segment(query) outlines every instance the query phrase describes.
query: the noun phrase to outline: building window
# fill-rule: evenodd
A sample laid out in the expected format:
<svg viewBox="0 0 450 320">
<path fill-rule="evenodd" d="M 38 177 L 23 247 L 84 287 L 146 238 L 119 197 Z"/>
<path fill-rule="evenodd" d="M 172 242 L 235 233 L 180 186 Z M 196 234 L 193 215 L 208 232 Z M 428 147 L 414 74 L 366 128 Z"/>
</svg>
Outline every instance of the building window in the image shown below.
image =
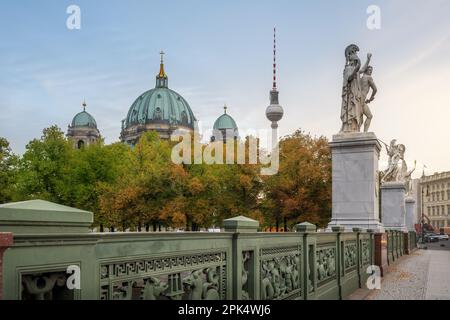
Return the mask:
<svg viewBox="0 0 450 320">
<path fill-rule="evenodd" d="M 443 204 L 441 207 L 441 215 L 445 215 L 445 207 Z"/>
<path fill-rule="evenodd" d="M 441 200 L 444 201 L 445 199 L 445 195 L 444 191 L 441 191 Z"/>
<path fill-rule="evenodd" d="M 447 214 L 450 215 L 450 205 L 447 205 Z"/>
<path fill-rule="evenodd" d="M 84 141 L 83 140 L 79 140 L 77 144 L 77 148 L 80 149 L 84 147 Z"/>
<path fill-rule="evenodd" d="M 440 201 L 440 194 L 438 191 L 436 194 L 436 201 Z"/>
<path fill-rule="evenodd" d="M 431 214 L 431 207 L 427 207 L 427 213 L 429 217 Z M 450 206 L 448 206 L 449 208 L 449 213 L 450 211 Z"/>
<path fill-rule="evenodd" d="M 433 205 L 432 210 L 432 214 L 434 217 L 435 213 L 435 208 Z"/>
<path fill-rule="evenodd" d="M 432 196 L 432 200 L 434 203 L 435 199 L 435 194 L 433 191 Z"/>
</svg>

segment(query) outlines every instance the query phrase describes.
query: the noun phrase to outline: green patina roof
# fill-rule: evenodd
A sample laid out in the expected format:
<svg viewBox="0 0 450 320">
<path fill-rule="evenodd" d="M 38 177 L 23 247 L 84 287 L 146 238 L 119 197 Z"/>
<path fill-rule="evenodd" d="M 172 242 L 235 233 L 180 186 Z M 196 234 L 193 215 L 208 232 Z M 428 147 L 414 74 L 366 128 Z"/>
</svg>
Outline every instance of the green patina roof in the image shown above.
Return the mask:
<svg viewBox="0 0 450 320">
<path fill-rule="evenodd" d="M 238 129 L 236 123 L 232 117 L 225 113 L 226 114 L 221 115 L 215 122 L 213 128 L 214 130 L 227 129 Z"/>
<path fill-rule="evenodd" d="M 95 120 L 88 112 L 84 111 L 80 112 L 81 113 L 76 114 L 72 121 L 72 127 L 90 127 L 97 128 L 97 125 Z"/>
<path fill-rule="evenodd" d="M 187 101 L 180 95 L 176 92 L 166 87 L 157 87 L 148 91 L 147 91 L 137 98 L 130 108 L 125 121 L 125 127 L 141 124 L 152 123 L 157 123 L 168 124 L 172 126 L 185 126 L 194 129 L 196 119 Z"/>
</svg>

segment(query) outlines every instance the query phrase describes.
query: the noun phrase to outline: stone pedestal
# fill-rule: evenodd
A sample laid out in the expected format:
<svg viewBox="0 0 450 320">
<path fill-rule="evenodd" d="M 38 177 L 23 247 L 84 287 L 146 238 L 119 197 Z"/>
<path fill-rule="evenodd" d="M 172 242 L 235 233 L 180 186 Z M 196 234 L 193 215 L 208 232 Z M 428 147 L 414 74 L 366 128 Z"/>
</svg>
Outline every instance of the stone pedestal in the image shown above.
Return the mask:
<svg viewBox="0 0 450 320">
<path fill-rule="evenodd" d="M 387 182 L 382 184 L 381 189 L 381 202 L 382 222 L 386 230 L 387 229 L 393 229 L 403 231 L 407 231 L 406 224 L 405 194 L 405 184 L 401 182 Z"/>
<path fill-rule="evenodd" d="M 377 232 L 383 232 L 383 227 L 379 220 L 378 175 L 378 166 L 379 154 L 381 147 L 374 133 L 361 133 L 345 133 L 334 135 L 330 144 L 332 155 L 332 219 L 328 226 L 329 231 L 334 225 L 340 225 L 344 226 L 346 230 L 351 231 L 353 227 L 358 227 L 366 229 L 371 229 Z"/>
<path fill-rule="evenodd" d="M 416 200 L 411 197 L 406 197 L 405 201 L 406 217 L 406 228 L 410 231 L 415 231 L 416 218 L 415 214 L 416 210 Z"/>
</svg>

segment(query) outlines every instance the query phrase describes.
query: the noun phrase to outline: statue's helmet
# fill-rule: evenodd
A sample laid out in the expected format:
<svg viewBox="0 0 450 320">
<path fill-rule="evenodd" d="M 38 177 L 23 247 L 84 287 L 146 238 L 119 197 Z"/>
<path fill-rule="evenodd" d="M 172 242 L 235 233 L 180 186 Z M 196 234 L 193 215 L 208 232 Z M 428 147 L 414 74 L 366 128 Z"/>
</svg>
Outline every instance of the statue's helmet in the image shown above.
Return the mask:
<svg viewBox="0 0 450 320">
<path fill-rule="evenodd" d="M 352 56 L 355 55 L 356 55 L 357 52 L 359 52 L 359 47 L 357 45 L 353 44 L 350 45 L 345 48 L 345 53 L 346 61 L 349 62 Z"/>
</svg>

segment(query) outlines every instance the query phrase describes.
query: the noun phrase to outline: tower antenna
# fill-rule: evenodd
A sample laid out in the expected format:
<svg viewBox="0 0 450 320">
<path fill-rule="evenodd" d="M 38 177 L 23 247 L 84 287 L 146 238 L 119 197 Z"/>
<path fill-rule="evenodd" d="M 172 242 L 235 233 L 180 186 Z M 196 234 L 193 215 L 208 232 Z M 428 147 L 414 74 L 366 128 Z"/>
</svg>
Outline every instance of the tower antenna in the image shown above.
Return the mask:
<svg viewBox="0 0 450 320">
<path fill-rule="evenodd" d="M 274 26 L 273 48 L 273 89 L 275 89 L 277 88 L 276 81 L 276 29 Z"/>
</svg>

